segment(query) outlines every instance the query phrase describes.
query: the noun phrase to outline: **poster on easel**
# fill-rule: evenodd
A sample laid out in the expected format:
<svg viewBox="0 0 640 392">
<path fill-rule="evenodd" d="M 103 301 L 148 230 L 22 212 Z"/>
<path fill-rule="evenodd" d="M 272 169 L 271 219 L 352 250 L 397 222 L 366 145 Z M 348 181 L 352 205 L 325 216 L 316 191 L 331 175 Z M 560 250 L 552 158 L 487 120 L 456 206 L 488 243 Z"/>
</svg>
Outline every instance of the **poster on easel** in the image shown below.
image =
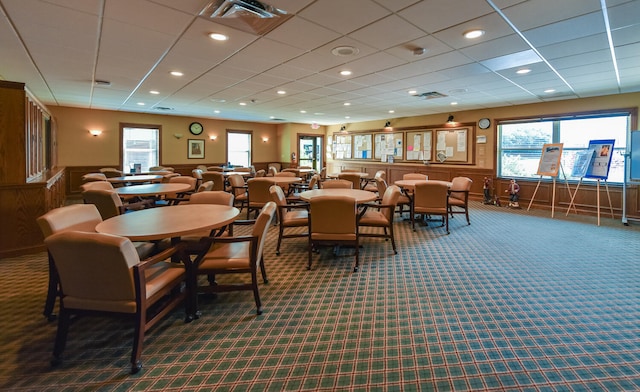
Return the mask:
<svg viewBox="0 0 640 392">
<path fill-rule="evenodd" d="M 585 178 L 603 179 L 607 180 L 609 171 L 612 160 L 615 140 L 611 139 L 612 140 L 590 140 L 588 150 L 595 150 L 595 156 L 588 168 Z"/>
<path fill-rule="evenodd" d="M 573 168 L 571 173 L 571 177 L 577 178 L 581 178 L 581 179 L 585 177 L 589 168 L 593 164 L 593 160 L 595 157 L 595 150 L 591 149 L 587 150 L 579 151 L 575 154 L 575 159 Z"/>
<path fill-rule="evenodd" d="M 555 143 L 551 144 L 544 144 L 542 149 L 542 153 L 540 159 L 538 169 L 536 174 L 542 176 L 547 176 L 556 177 L 560 168 L 560 162 L 562 154 L 563 143 Z"/>
</svg>

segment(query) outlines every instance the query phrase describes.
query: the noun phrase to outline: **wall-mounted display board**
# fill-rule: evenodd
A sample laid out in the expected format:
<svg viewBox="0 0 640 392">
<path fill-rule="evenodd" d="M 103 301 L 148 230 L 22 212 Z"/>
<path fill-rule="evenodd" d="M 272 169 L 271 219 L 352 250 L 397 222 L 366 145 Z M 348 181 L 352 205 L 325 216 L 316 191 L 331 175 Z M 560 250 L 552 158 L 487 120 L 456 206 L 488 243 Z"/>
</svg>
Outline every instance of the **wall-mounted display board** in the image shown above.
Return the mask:
<svg viewBox="0 0 640 392">
<path fill-rule="evenodd" d="M 419 130 L 406 133 L 406 160 L 409 161 L 417 160 L 422 161 L 429 161 L 433 159 L 432 151 L 433 152 L 432 144 L 433 142 L 433 132 L 430 130 Z"/>
<path fill-rule="evenodd" d="M 374 135 L 374 158 L 386 162 L 392 162 L 395 160 L 403 160 L 403 133 L 379 133 Z"/>
<path fill-rule="evenodd" d="M 455 162 L 472 163 L 472 156 L 469 152 L 470 148 L 473 144 L 471 138 L 473 133 L 471 128 L 463 127 L 465 128 L 458 128 L 442 130 L 436 130 L 435 152 L 437 161 L 442 163 L 445 162 Z"/>
<path fill-rule="evenodd" d="M 352 156 L 352 144 L 351 135 L 334 134 L 334 144 L 333 142 L 334 148 L 333 147 L 334 154 L 334 159 L 350 159 Z"/>
<path fill-rule="evenodd" d="M 373 149 L 372 134 L 353 134 L 353 158 L 358 159 L 371 159 L 373 156 Z"/>
</svg>

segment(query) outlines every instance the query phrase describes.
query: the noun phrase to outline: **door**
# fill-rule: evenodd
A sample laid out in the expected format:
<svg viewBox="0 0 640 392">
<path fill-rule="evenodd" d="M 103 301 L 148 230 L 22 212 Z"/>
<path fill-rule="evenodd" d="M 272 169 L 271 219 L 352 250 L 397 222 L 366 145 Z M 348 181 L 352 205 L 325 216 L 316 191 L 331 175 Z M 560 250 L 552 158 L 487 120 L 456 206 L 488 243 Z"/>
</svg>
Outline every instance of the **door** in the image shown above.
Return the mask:
<svg viewBox="0 0 640 392">
<path fill-rule="evenodd" d="M 299 149 L 298 153 L 299 159 L 299 166 L 307 166 L 312 168 L 317 171 L 321 170 L 323 166 L 322 158 L 323 144 L 323 136 L 311 135 L 299 135 Z"/>
</svg>

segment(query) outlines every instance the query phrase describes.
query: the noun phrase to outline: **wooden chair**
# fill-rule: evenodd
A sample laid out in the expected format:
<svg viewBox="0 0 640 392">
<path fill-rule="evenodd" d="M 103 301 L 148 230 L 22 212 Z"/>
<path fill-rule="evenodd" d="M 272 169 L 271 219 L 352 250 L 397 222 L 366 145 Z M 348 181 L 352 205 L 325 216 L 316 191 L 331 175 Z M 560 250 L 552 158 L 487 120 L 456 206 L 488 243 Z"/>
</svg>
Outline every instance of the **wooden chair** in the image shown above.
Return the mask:
<svg viewBox="0 0 640 392">
<path fill-rule="evenodd" d="M 393 225 L 394 217 L 397 201 L 401 193 L 400 187 L 393 185 L 386 189 L 379 204 L 365 204 L 364 209 L 360 214 L 358 224 L 360 228 L 365 227 L 382 228 L 384 233 L 368 233 L 360 231 L 360 237 L 379 237 L 391 240 L 392 248 L 395 254 L 397 254 Z"/>
<path fill-rule="evenodd" d="M 142 367 L 141 357 L 145 333 L 180 304 L 184 302 L 188 321 L 193 310 L 189 308 L 186 291 L 180 289 L 184 282 L 191 289 L 185 266 L 190 266 L 190 259 L 183 254 L 181 245 L 170 248 L 150 258 L 141 261 L 131 241 L 126 238 L 106 234 L 75 231 L 67 231 L 47 237 L 44 242 L 52 255 L 60 279 L 61 295 L 59 320 L 53 355 L 52 366 L 59 365 L 66 344 L 71 316 L 92 313 L 112 315 L 128 315 L 135 321 L 133 345 L 131 357 L 131 373 L 137 373 Z M 164 261 L 177 253 L 185 264 L 173 263 Z"/>
<path fill-rule="evenodd" d="M 473 181 L 467 177 L 454 177 L 452 180 L 452 184 L 449 189 L 448 206 L 449 213 L 452 218 L 454 214 L 465 214 L 468 226 L 470 223 L 468 205 L 468 197 Z M 462 208 L 462 211 L 458 210 Z"/>
<path fill-rule="evenodd" d="M 302 233 L 297 232 L 288 234 L 285 234 L 285 229 L 290 228 L 308 227 L 308 211 L 309 207 L 307 203 L 292 203 L 288 201 L 282 188 L 277 185 L 272 185 L 269 189 L 272 199 L 277 204 L 277 213 L 279 224 L 279 233 L 276 250 L 276 255 L 280 255 L 280 247 L 283 238 L 293 238 L 308 237 L 308 232 Z"/>
<path fill-rule="evenodd" d="M 447 202 L 449 190 L 447 184 L 432 182 L 416 183 L 413 199 L 413 210 L 411 215 L 413 231 L 415 231 L 415 214 L 421 214 L 425 222 L 429 216 L 436 215 L 442 216 L 442 226 L 446 226 L 446 231 L 449 235 L 448 212 L 448 204 Z"/>
<path fill-rule="evenodd" d="M 255 212 L 256 218 L 258 213 L 267 203 L 272 201 L 272 198 L 269 189 L 273 184 L 270 180 L 264 179 L 249 179 L 247 182 L 247 192 L 248 198 L 247 207 L 247 220 L 250 219 L 250 215 L 253 210 Z"/>
<path fill-rule="evenodd" d="M 276 206 L 274 202 L 269 202 L 264 206 L 255 222 L 251 235 L 236 237 L 205 237 L 201 239 L 201 250 L 194 261 L 199 275 L 209 275 L 210 285 L 197 287 L 199 292 L 224 292 L 240 290 L 249 290 L 253 291 L 258 316 L 263 313 L 259 292 L 258 281 L 258 270 L 260 270 L 264 284 L 268 283 L 263 257 L 264 245 L 269 225 L 276 213 Z M 221 274 L 250 274 L 252 283 L 226 284 L 218 284 L 215 280 L 215 276 Z"/>
<path fill-rule="evenodd" d="M 386 180 L 386 172 L 383 170 L 378 170 L 375 174 L 373 179 L 369 179 L 363 189 L 369 191 L 373 192 L 377 192 L 378 191 L 378 187 L 375 180 L 379 178 Z M 380 198 L 383 195 L 379 195 Z"/>
<path fill-rule="evenodd" d="M 242 176 L 238 174 L 235 174 L 228 177 L 230 187 L 230 191 L 234 196 L 234 205 L 242 211 L 243 208 L 248 205 L 248 201 L 247 186 Z"/>
<path fill-rule="evenodd" d="M 326 243 L 334 245 L 344 244 L 353 246 L 355 250 L 355 265 L 353 271 L 357 272 L 359 268 L 359 239 L 357 206 L 355 198 L 340 196 L 318 196 L 312 198 L 310 202 L 309 227 L 308 262 L 307 270 L 311 270 L 313 249 L 317 249 L 318 245 Z"/>
<path fill-rule="evenodd" d="M 321 183 L 322 189 L 338 188 L 343 189 L 353 189 L 353 182 L 348 180 L 342 179 L 336 179 L 332 180 L 328 180 Z"/>
<path fill-rule="evenodd" d="M 53 209 L 36 219 L 36 220 L 45 239 L 54 234 L 66 231 L 83 231 L 94 232 L 97 224 L 102 222 L 102 218 L 96 206 L 92 204 L 75 204 Z M 59 293 L 59 280 L 50 251 L 48 255 L 49 277 L 47 293 L 43 314 L 50 321 L 55 320 L 56 316 L 53 312 L 56 300 Z"/>
<path fill-rule="evenodd" d="M 408 173 L 403 175 L 403 180 L 428 180 L 428 176 L 424 174 L 418 173 Z"/>
<path fill-rule="evenodd" d="M 345 180 L 352 182 L 353 186 L 352 188 L 355 189 L 361 189 L 361 179 L 360 175 L 356 173 L 345 172 L 338 174 L 338 179 Z"/>
<path fill-rule="evenodd" d="M 211 171 L 207 171 L 202 173 L 202 181 L 213 181 L 213 189 L 211 190 L 218 191 L 226 191 L 225 182 L 225 178 L 223 172 Z"/>
</svg>

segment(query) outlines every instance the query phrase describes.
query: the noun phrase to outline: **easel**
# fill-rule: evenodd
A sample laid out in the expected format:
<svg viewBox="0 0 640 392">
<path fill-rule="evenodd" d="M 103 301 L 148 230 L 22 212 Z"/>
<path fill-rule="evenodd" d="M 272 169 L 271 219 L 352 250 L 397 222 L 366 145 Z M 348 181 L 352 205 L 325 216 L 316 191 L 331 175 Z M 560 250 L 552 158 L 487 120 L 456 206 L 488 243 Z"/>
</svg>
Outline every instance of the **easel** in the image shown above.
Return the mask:
<svg viewBox="0 0 640 392">
<path fill-rule="evenodd" d="M 553 185 L 552 192 L 552 204 L 551 217 L 554 218 L 555 206 L 556 180 L 556 176 L 552 176 Z M 528 212 L 534 200 L 536 194 L 540 185 L 543 175 L 540 175 L 539 179 L 527 209 Z M 571 195 L 571 191 L 561 162 L 559 166 L 561 171 L 566 185 L 569 193 Z M 575 211 L 575 205 L 574 208 Z"/>
<path fill-rule="evenodd" d="M 565 216 L 569 216 L 568 215 L 572 206 L 574 207 L 574 212 L 577 213 L 576 208 L 574 202 L 575 196 L 576 196 L 581 183 L 582 183 L 583 177 L 581 177 L 579 182 L 571 198 L 571 200 Z M 597 225 L 600 226 L 600 185 L 601 179 L 597 179 Z M 614 214 L 610 195 L 608 187 L 608 184 L 606 180 L 604 180 L 605 187 L 607 194 L 610 207 L 611 217 L 614 218 Z"/>
</svg>

